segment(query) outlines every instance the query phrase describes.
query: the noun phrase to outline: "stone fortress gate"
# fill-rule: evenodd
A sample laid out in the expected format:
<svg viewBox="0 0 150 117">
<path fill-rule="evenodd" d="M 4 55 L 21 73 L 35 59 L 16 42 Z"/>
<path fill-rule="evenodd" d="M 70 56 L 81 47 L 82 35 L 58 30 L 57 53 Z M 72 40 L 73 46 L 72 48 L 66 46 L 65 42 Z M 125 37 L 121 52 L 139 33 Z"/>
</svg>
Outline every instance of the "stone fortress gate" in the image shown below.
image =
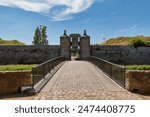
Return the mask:
<svg viewBox="0 0 150 117">
<path fill-rule="evenodd" d="M 71 34 L 68 36 L 66 32 L 66 30 L 64 30 L 64 34 L 60 37 L 60 55 L 68 59 L 72 58 L 71 57 L 82 58 L 90 56 L 90 36 L 87 35 L 86 30 L 84 30 L 84 32 L 82 36 L 79 34 Z"/>
</svg>

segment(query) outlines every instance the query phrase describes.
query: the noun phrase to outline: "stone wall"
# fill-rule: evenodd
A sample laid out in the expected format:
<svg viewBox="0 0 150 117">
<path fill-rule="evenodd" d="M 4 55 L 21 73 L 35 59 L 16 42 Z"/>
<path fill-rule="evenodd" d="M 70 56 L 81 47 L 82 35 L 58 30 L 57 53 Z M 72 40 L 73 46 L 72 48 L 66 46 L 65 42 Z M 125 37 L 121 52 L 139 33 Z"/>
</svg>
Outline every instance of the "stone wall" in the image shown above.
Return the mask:
<svg viewBox="0 0 150 117">
<path fill-rule="evenodd" d="M 0 64 L 36 64 L 44 62 L 52 58 L 60 56 L 60 46 L 58 45 L 52 45 L 50 46 L 0 46 Z M 135 48 L 131 46 L 91 46 L 91 55 L 102 58 L 109 61 L 119 64 L 150 64 L 150 47 L 141 47 Z"/>
<path fill-rule="evenodd" d="M 127 71 L 126 80 L 126 88 L 127 90 L 143 94 L 150 94 L 150 70 L 136 70 L 132 71 Z"/>
<path fill-rule="evenodd" d="M 31 64 L 29 63 L 34 64 L 36 64 L 44 62 L 52 58 L 57 57 L 60 55 L 60 46 L 54 45 L 52 46 L 0 46 L 0 64 Z"/>
<path fill-rule="evenodd" d="M 15 94 L 21 91 L 21 87 L 26 86 L 31 86 L 32 84 L 31 72 L 29 71 L 19 71 L 17 72 L 0 72 L 0 95 Z"/>
<path fill-rule="evenodd" d="M 150 64 L 150 47 L 141 47 L 135 48 L 132 46 L 91 46 L 91 55 L 102 58 L 103 59 L 119 64 Z"/>
</svg>

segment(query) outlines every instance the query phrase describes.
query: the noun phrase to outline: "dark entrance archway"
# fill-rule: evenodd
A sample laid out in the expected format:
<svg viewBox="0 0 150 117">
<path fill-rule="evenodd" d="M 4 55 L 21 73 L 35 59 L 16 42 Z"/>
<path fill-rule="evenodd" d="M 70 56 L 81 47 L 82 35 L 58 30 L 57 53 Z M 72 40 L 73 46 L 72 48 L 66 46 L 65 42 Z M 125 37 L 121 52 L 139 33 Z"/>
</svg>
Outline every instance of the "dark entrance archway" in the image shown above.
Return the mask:
<svg viewBox="0 0 150 117">
<path fill-rule="evenodd" d="M 70 34 L 70 40 L 71 46 L 70 50 L 71 54 L 71 60 L 75 60 L 80 58 L 80 36 L 81 38 L 80 34 Z"/>
</svg>

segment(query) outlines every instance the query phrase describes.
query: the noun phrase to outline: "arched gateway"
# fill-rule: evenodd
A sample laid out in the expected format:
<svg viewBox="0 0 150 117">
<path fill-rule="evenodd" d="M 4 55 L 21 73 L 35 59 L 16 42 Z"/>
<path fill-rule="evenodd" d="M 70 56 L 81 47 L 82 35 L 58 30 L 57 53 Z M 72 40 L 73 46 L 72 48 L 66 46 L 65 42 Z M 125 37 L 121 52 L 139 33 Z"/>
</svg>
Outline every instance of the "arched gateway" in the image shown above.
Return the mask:
<svg viewBox="0 0 150 117">
<path fill-rule="evenodd" d="M 90 56 L 90 35 L 89 37 L 86 33 L 86 30 L 84 30 L 84 34 L 82 36 L 79 34 L 71 34 L 68 36 L 66 32 L 66 30 L 64 30 L 64 32 L 63 36 L 60 37 L 60 42 L 61 52 L 61 56 L 63 56 L 69 59 L 72 57 L 70 56 L 75 56 L 81 58 L 87 57 Z"/>
</svg>

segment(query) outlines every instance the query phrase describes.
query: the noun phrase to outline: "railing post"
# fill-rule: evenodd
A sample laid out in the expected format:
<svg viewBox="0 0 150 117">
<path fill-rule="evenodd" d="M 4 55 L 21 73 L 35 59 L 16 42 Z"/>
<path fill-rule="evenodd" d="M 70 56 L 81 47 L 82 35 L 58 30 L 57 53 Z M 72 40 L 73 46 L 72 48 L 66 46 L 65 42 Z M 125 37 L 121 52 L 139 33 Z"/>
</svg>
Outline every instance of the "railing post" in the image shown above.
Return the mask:
<svg viewBox="0 0 150 117">
<path fill-rule="evenodd" d="M 43 77 L 45 80 L 45 76 L 44 65 L 42 67 L 43 75 Z"/>
<path fill-rule="evenodd" d="M 54 68 L 54 64 L 52 60 L 52 71 Z"/>
<path fill-rule="evenodd" d="M 31 75 L 32 85 L 32 89 L 34 89 L 34 70 L 33 72 L 34 69 L 32 67 Z"/>
<path fill-rule="evenodd" d="M 124 90 L 126 87 L 126 68 L 124 66 Z"/>
<path fill-rule="evenodd" d="M 51 66 L 50 62 L 48 63 L 49 69 L 49 74 L 51 71 Z"/>
<path fill-rule="evenodd" d="M 54 62 L 52 60 L 52 69 L 54 69 Z"/>
<path fill-rule="evenodd" d="M 110 63 L 110 78 L 112 78 L 112 65 Z"/>
<path fill-rule="evenodd" d="M 55 68 L 57 66 L 58 60 L 56 60 Z"/>
</svg>

